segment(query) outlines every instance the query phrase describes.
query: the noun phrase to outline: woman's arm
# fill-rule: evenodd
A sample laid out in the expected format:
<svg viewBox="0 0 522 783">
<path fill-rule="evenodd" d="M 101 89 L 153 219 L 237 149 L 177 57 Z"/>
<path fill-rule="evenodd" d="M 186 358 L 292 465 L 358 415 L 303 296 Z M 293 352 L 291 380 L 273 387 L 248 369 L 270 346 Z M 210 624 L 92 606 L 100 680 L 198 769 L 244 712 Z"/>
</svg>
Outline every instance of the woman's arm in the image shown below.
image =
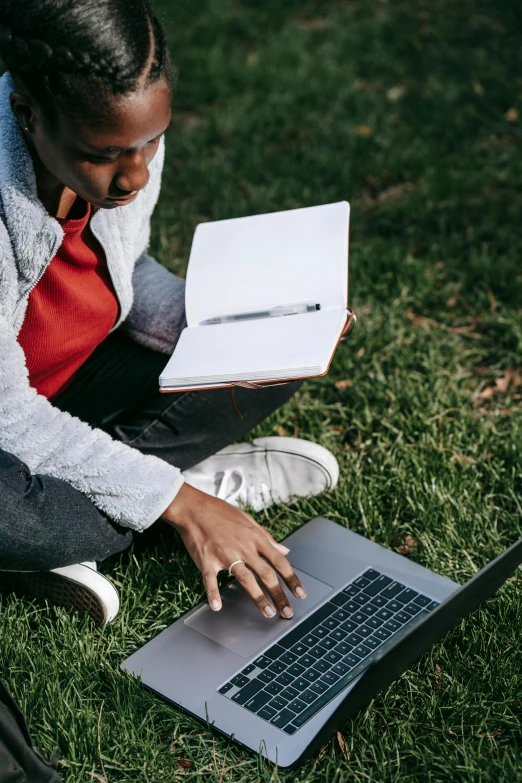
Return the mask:
<svg viewBox="0 0 522 783">
<path fill-rule="evenodd" d="M 183 478 L 178 469 L 155 457 L 146 455 L 114 440 L 107 434 L 56 408 L 29 385 L 24 353 L 17 341 L 12 327 L 0 314 L 0 447 L 22 459 L 33 472 L 53 476 L 67 482 L 90 498 L 96 506 L 121 525 L 138 530 L 143 530 L 154 522 L 173 500 L 183 483 Z"/>
</svg>

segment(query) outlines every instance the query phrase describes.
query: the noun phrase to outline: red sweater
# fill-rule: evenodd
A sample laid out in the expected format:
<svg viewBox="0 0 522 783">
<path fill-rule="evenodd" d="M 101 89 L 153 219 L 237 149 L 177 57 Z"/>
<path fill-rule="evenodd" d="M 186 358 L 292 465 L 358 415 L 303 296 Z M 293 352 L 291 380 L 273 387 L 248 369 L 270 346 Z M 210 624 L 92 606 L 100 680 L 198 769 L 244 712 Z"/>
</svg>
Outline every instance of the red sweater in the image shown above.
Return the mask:
<svg viewBox="0 0 522 783">
<path fill-rule="evenodd" d="M 49 398 L 62 389 L 100 343 L 107 337 L 117 318 L 119 305 L 112 285 L 103 250 L 90 231 L 91 205 L 78 198 L 73 207 L 74 212 L 83 212 L 83 217 L 59 220 L 64 232 L 64 241 L 42 277 L 30 295 L 26 315 L 18 340 L 24 350 L 31 384 L 41 394 Z"/>
</svg>

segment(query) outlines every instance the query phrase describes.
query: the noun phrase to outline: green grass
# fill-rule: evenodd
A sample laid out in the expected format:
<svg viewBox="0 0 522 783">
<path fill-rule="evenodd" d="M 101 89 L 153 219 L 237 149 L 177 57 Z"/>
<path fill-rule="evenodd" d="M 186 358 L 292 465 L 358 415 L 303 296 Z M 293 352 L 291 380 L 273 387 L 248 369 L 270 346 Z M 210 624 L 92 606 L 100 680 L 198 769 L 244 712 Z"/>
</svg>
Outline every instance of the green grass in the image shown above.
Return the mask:
<svg viewBox="0 0 522 783">
<path fill-rule="evenodd" d="M 199 0 L 163 0 L 156 4 L 163 15 L 179 75 L 161 199 L 154 220 L 153 251 L 171 270 L 183 273 L 196 222 L 346 199 L 352 203 L 351 298 L 360 320 L 352 340 L 340 346 L 328 377 L 314 381 L 258 430 L 259 434 L 289 433 L 316 440 L 334 451 L 342 468 L 337 492 L 258 516 L 280 538 L 319 513 L 394 550 L 411 537 L 411 559 L 462 583 L 521 534 L 522 386 L 513 385 L 482 400 L 476 395 L 515 368 L 522 372 L 522 155 L 522 45 L 517 4 L 509 0 L 301 0 Z M 103 567 L 121 590 L 122 609 L 116 621 L 103 631 L 67 612 L 3 597 L 0 618 L 0 671 L 28 715 L 37 744 L 47 755 L 58 744 L 65 781 L 107 780 L 111 783 L 158 783 L 176 781 L 320 783 L 349 780 L 380 783 L 521 781 L 521 573 L 445 639 L 342 730 L 345 751 L 336 738 L 298 772 L 277 771 L 170 707 L 118 672 L 119 662 L 204 597 L 199 575 L 174 534 L 143 538 L 131 552 Z"/>
</svg>

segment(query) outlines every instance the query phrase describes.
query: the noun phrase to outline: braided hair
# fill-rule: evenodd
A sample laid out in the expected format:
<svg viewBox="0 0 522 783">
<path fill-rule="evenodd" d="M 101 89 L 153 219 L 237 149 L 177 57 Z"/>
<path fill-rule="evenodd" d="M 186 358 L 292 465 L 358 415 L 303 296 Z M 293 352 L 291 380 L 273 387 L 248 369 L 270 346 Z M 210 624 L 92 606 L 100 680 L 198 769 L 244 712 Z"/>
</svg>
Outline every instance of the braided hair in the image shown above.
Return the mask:
<svg viewBox="0 0 522 783">
<path fill-rule="evenodd" d="M 128 94 L 137 87 L 139 81 L 149 84 L 164 78 L 170 83 L 172 74 L 164 32 L 147 0 L 0 0 L 0 54 L 8 69 L 15 75 L 19 75 L 34 97 L 47 109 L 57 106 L 69 114 L 89 117 L 98 116 L 103 108 L 103 98 Z"/>
</svg>

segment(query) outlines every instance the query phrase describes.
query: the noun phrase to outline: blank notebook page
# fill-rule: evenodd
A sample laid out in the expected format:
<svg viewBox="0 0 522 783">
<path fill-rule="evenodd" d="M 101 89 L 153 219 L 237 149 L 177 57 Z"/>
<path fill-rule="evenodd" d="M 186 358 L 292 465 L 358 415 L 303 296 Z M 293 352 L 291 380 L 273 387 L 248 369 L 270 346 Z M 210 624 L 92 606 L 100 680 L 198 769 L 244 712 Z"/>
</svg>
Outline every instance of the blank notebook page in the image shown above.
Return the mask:
<svg viewBox="0 0 522 783">
<path fill-rule="evenodd" d="M 173 385 L 184 380 L 197 379 L 204 383 L 206 379 L 216 382 L 232 379 L 273 379 L 295 376 L 298 371 L 307 368 L 316 368 L 318 373 L 325 372 L 346 320 L 345 311 L 326 310 L 297 315 L 184 329 L 174 353 L 160 377 L 162 387 Z"/>
</svg>

